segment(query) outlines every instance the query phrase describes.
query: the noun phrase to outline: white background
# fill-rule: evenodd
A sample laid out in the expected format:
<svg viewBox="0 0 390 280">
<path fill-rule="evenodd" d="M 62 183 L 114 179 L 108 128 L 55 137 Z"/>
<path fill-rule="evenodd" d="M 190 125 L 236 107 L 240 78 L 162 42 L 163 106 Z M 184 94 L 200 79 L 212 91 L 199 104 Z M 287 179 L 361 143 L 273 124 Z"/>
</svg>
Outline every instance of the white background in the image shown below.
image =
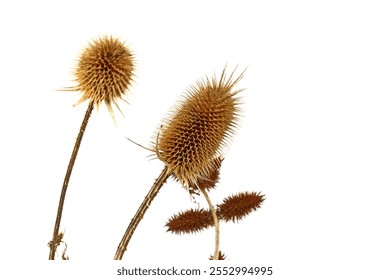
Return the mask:
<svg viewBox="0 0 390 280">
<path fill-rule="evenodd" d="M 226 63 L 231 71 L 237 64 L 239 70 L 248 69 L 238 87 L 243 88 L 243 116 L 238 133 L 227 150 L 219 186 L 210 196 L 217 204 L 224 196 L 241 191 L 260 191 L 267 196 L 263 207 L 238 224 L 221 224 L 221 248 L 231 261 L 217 265 L 250 265 L 275 267 L 273 279 L 389 279 L 390 243 L 389 238 L 390 92 L 390 11 L 387 1 L 71 1 L 38 1 L 4 1 L 0 4 L 1 138 L 0 214 L 1 218 L 0 252 L 2 273 L 12 272 L 15 279 L 20 279 L 21 275 L 50 275 L 57 278 L 80 275 L 104 279 L 114 278 L 116 267 L 178 265 L 185 267 L 210 266 L 206 260 L 213 250 L 213 229 L 194 235 L 177 236 L 166 232 L 165 223 L 173 213 L 195 206 L 178 183 L 170 181 L 162 189 L 137 229 L 122 263 L 111 261 L 124 231 L 138 206 L 163 167 L 162 163 L 149 157 L 151 153 L 128 142 L 125 136 L 148 146 L 159 124 L 188 86 L 200 78 L 221 72 Z M 74 85 L 72 72 L 79 54 L 89 41 L 102 35 L 114 35 L 127 43 L 137 56 L 136 81 L 128 95 L 129 104 L 121 103 L 125 118 L 117 114 L 117 127 L 104 106 L 93 112 L 83 140 L 68 190 L 62 223 L 71 263 L 47 262 L 51 237 L 64 174 L 87 104 L 71 107 L 80 97 L 79 93 L 56 91 L 64 87 Z"/>
</svg>

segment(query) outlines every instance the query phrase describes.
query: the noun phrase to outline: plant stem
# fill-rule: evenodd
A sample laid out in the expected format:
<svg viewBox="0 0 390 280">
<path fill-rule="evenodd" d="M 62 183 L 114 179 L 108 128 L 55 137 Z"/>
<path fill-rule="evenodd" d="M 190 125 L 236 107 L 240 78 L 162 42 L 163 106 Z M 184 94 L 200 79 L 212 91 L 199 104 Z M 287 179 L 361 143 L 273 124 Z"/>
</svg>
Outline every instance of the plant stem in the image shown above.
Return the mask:
<svg viewBox="0 0 390 280">
<path fill-rule="evenodd" d="M 159 191 L 170 175 L 167 166 L 165 166 L 158 178 L 155 181 L 153 185 L 141 204 L 126 230 L 124 235 L 118 247 L 115 255 L 113 260 L 121 260 L 127 248 L 129 242 L 131 238 L 139 223 L 155 197 Z"/>
<path fill-rule="evenodd" d="M 214 222 L 215 230 L 215 248 L 214 253 L 213 260 L 218 260 L 219 258 L 219 252 L 220 234 L 219 219 L 217 215 L 214 207 L 205 189 L 201 189 L 202 192 L 209 206 L 211 214 L 212 214 Z"/>
<path fill-rule="evenodd" d="M 59 229 L 61 221 L 62 215 L 65 199 L 66 193 L 71 175 L 82 139 L 90 117 L 93 110 L 94 106 L 93 102 L 90 102 L 81 125 L 72 153 L 63 183 L 62 189 L 59 202 L 52 240 L 49 244 L 50 247 L 49 260 L 55 260 L 55 253 L 57 248 L 59 244 L 57 241 L 59 233 Z"/>
</svg>

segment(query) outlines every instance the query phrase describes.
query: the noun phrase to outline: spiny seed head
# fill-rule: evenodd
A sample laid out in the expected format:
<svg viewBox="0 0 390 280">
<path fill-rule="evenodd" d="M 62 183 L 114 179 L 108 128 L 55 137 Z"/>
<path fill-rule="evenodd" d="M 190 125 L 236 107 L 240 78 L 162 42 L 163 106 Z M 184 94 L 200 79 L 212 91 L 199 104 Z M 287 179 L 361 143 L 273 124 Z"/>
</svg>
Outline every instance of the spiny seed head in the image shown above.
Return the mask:
<svg viewBox="0 0 390 280">
<path fill-rule="evenodd" d="M 190 186 L 190 189 L 194 191 L 198 190 L 198 189 L 210 191 L 211 189 L 215 188 L 217 183 L 219 179 L 220 169 L 223 159 L 224 158 L 220 156 L 213 159 L 212 166 L 210 172 L 206 178 L 199 178 L 197 184 L 197 186 Z"/>
<path fill-rule="evenodd" d="M 236 94 L 242 90 L 233 90 L 233 87 L 243 78 L 243 72 L 235 79 L 233 79 L 234 70 L 230 76 L 226 76 L 226 69 L 224 69 L 219 79 L 215 77 L 202 79 L 188 89 L 183 99 L 179 104 L 176 109 L 166 120 L 160 131 L 157 141 L 157 149 L 158 157 L 168 166 L 168 170 L 173 173 L 188 189 L 191 185 L 197 185 L 199 179 L 207 177 L 213 169 L 215 163 L 214 159 L 222 154 L 222 148 L 233 135 L 237 124 L 239 113 L 239 99 Z"/>
<path fill-rule="evenodd" d="M 172 216 L 169 220 L 166 225 L 168 227 L 168 231 L 178 234 L 187 233 L 195 233 L 209 227 L 214 226 L 214 222 L 210 211 L 203 209 L 191 209 Z"/>
<path fill-rule="evenodd" d="M 82 91 L 82 96 L 76 105 L 88 100 L 97 106 L 103 102 L 107 105 L 109 111 L 113 117 L 112 105 L 114 105 L 119 109 L 117 102 L 118 99 L 123 99 L 125 93 L 133 81 L 134 63 L 134 55 L 124 44 L 117 39 L 111 36 L 104 36 L 90 43 L 81 54 L 75 69 L 75 73 L 77 85 L 70 90 Z"/>
<path fill-rule="evenodd" d="M 241 220 L 251 212 L 256 210 L 261 207 L 261 205 L 265 199 L 264 195 L 256 192 L 243 192 L 235 195 L 230 196 L 224 199 L 222 204 L 218 205 L 217 210 L 217 214 L 222 220 L 235 222 Z"/>
<path fill-rule="evenodd" d="M 226 258 L 227 256 L 223 253 L 220 251 L 219 252 L 218 260 L 226 260 Z M 209 258 L 209 260 L 213 260 L 214 256 L 212 254 Z"/>
</svg>

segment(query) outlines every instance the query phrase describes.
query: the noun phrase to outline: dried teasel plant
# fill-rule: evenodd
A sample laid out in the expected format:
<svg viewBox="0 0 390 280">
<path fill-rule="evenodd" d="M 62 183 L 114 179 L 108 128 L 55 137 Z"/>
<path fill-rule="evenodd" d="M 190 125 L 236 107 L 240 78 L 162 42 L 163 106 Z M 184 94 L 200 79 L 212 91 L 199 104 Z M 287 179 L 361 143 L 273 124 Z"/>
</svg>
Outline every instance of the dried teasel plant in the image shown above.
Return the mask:
<svg viewBox="0 0 390 280">
<path fill-rule="evenodd" d="M 256 192 L 242 192 L 237 194 L 230 196 L 224 199 L 222 203 L 217 206 L 217 214 L 222 220 L 227 221 L 231 221 L 236 222 L 242 219 L 248 215 L 252 212 L 260 208 L 266 197 L 260 193 Z"/>
<path fill-rule="evenodd" d="M 92 42 L 84 50 L 81 54 L 74 72 L 76 79 L 77 85 L 66 89 L 72 91 L 78 91 L 83 94 L 75 106 L 85 101 L 92 103 L 97 107 L 104 102 L 113 118 L 114 118 L 113 105 L 120 111 L 118 104 L 118 100 L 125 100 L 124 97 L 127 91 L 134 81 L 134 70 L 135 64 L 133 52 L 122 42 L 117 38 L 110 36 L 104 36 Z"/>
<path fill-rule="evenodd" d="M 199 177 L 196 184 L 190 183 L 188 190 L 189 190 L 190 194 L 195 194 L 199 195 L 199 191 L 203 194 L 209 206 L 209 210 L 200 209 L 194 210 L 192 209 L 182 213 L 173 216 L 166 225 L 168 227 L 168 231 L 175 233 L 194 233 L 202 230 L 210 226 L 215 226 L 215 248 L 213 258 L 215 260 L 219 259 L 219 254 L 218 256 L 220 239 L 219 218 L 215 209 L 209 197 L 208 192 L 214 189 L 219 179 L 220 169 L 223 159 L 222 155 L 215 158 L 213 158 L 212 167 L 207 177 Z M 199 215 L 199 210 L 203 214 Z"/>
<path fill-rule="evenodd" d="M 79 91 L 82 95 L 76 105 L 89 100 L 89 104 L 80 128 L 69 163 L 64 180 L 62 189 L 51 243 L 50 244 L 49 260 L 54 260 L 57 246 L 55 241 L 59 236 L 59 230 L 67 188 L 80 145 L 91 114 L 94 108 L 99 106 L 104 101 L 112 117 L 114 118 L 112 106 L 118 107 L 118 101 L 124 98 L 126 92 L 133 83 L 134 71 L 134 57 L 133 52 L 118 39 L 111 36 L 103 36 L 90 43 L 83 51 L 80 56 L 74 72 L 76 84 L 76 86 L 63 89 L 66 91 Z"/>
<path fill-rule="evenodd" d="M 158 158 L 165 163 L 168 168 L 168 172 L 172 172 L 188 189 L 190 185 L 196 185 L 199 179 L 208 177 L 215 163 L 215 158 L 222 155 L 223 149 L 226 145 L 228 140 L 234 135 L 237 124 L 240 111 L 240 100 L 237 95 L 241 90 L 233 90 L 234 86 L 243 78 L 244 71 L 234 80 L 234 71 L 227 77 L 225 68 L 219 78 L 214 77 L 199 80 L 195 85 L 190 87 L 179 104 L 164 121 L 158 140 L 157 146 Z"/>
<path fill-rule="evenodd" d="M 218 157 L 213 160 L 212 168 L 209 172 L 207 178 L 199 178 L 196 185 L 190 186 L 190 190 L 194 190 L 197 186 L 205 198 L 208 204 L 210 213 L 213 219 L 215 230 L 215 244 L 213 260 L 219 260 L 220 244 L 220 235 L 219 218 L 216 211 L 214 206 L 208 194 L 208 191 L 215 187 L 217 182 L 219 179 L 219 172 L 221 165 L 222 161 L 221 157 Z"/>
<path fill-rule="evenodd" d="M 223 253 L 220 251 L 219 250 L 218 260 L 226 260 L 226 258 L 227 256 Z M 211 255 L 209 258 L 209 260 L 213 260 L 214 256 Z"/>
<path fill-rule="evenodd" d="M 199 183 L 202 179 L 207 178 L 218 163 L 216 159 L 222 156 L 224 147 L 234 134 L 240 112 L 240 99 L 237 95 L 241 90 L 233 89 L 243 77 L 244 71 L 234 79 L 235 70 L 228 76 L 225 67 L 220 77 L 215 77 L 202 79 L 188 89 L 185 95 L 167 117 L 156 134 L 155 151 L 156 155 L 165 165 L 164 169 L 143 201 L 134 217 L 131 221 L 117 249 L 114 259 L 121 260 L 131 237 L 150 204 L 168 178 L 172 175 L 179 180 L 188 191 L 198 190 L 202 192 L 209 204 L 216 229 L 218 229 L 218 219 L 215 210 L 207 194 L 206 187 L 202 189 Z M 214 257 L 218 258 L 219 251 L 216 238 L 216 248 Z"/>
<path fill-rule="evenodd" d="M 187 189 L 191 195 L 195 194 L 199 195 L 199 192 L 203 194 L 209 206 L 209 208 L 207 216 L 204 209 L 199 209 L 196 211 L 192 209 L 174 216 L 170 220 L 166 225 L 168 227 L 168 231 L 175 233 L 193 233 L 201 230 L 209 226 L 210 226 L 209 220 L 205 217 L 211 217 L 213 222 L 212 224 L 215 228 L 215 246 L 213 259 L 218 260 L 220 237 L 219 218 L 212 202 L 208 194 L 216 185 L 219 179 L 220 169 L 223 158 L 221 155 L 212 160 L 211 171 L 210 169 L 207 177 L 199 177 L 195 183 L 190 183 Z M 203 210 L 204 214 L 203 216 L 195 215 L 194 212 L 196 213 L 201 210 Z"/>
<path fill-rule="evenodd" d="M 65 234 L 64 230 L 63 232 L 59 232 L 57 236 L 56 242 L 54 244 L 55 251 L 56 251 L 58 247 L 62 244 L 64 245 L 64 248 L 61 254 L 61 259 L 64 260 L 69 260 L 69 258 L 66 254 L 67 248 L 67 244 L 64 240 L 63 242 L 63 238 Z M 49 249 L 52 245 L 52 241 L 51 240 L 48 244 Z"/>
<path fill-rule="evenodd" d="M 231 221 L 236 222 L 242 219 L 246 216 L 260 208 L 265 198 L 261 193 L 255 192 L 242 192 L 225 198 L 222 203 L 217 205 L 215 210 L 206 192 L 215 189 L 216 185 L 219 180 L 220 169 L 222 161 L 222 158 L 216 158 L 215 161 L 214 167 L 210 172 L 208 178 L 203 178 L 198 180 L 197 185 L 202 187 L 198 188 L 205 196 L 211 210 L 199 209 L 192 209 L 181 212 L 172 216 L 166 224 L 168 231 L 177 234 L 184 234 L 197 233 L 212 226 L 215 226 L 215 249 L 214 254 L 209 259 L 216 260 L 221 260 L 226 259 L 219 249 L 219 220 L 223 220 L 227 222 Z M 191 186 L 189 190 L 196 192 L 194 189 L 195 186 Z M 210 222 L 212 217 L 214 222 Z"/>
<path fill-rule="evenodd" d="M 260 208 L 265 198 L 264 196 L 257 192 L 242 192 L 235 195 L 230 196 L 224 199 L 222 203 L 217 205 L 216 210 L 217 215 L 220 220 L 237 222 L 241 220 L 252 212 Z M 211 212 L 203 209 L 190 209 L 174 215 L 166 222 L 167 231 L 177 234 L 190 234 L 199 232 L 215 225 L 214 223 L 210 222 L 212 216 Z M 221 254 L 220 250 L 216 258 L 214 254 L 210 259 L 217 260 L 226 259 L 221 257 Z"/>
<path fill-rule="evenodd" d="M 185 211 L 171 217 L 167 223 L 168 231 L 178 234 L 195 233 L 207 228 L 213 226 L 214 224 L 213 218 L 209 210 L 201 209 L 191 209 L 186 211 Z"/>
<path fill-rule="evenodd" d="M 209 179 L 210 175 L 216 168 L 217 163 L 215 159 L 222 155 L 222 150 L 226 143 L 234 134 L 237 123 L 240 110 L 239 105 L 241 100 L 236 96 L 241 90 L 233 90 L 233 87 L 243 78 L 244 71 L 234 80 L 234 71 L 227 77 L 225 67 L 220 78 L 214 77 L 210 79 L 199 80 L 196 85 L 189 88 L 184 99 L 179 105 L 179 109 L 174 111 L 165 121 L 158 144 L 158 156 L 181 183 L 188 189 L 194 186 L 199 188 L 197 183 L 204 178 Z M 219 249 L 219 220 L 217 216 L 213 205 L 205 189 L 198 189 L 201 191 L 209 205 L 215 226 L 215 244 L 214 259 L 218 259 Z"/>
<path fill-rule="evenodd" d="M 208 174 L 207 178 L 199 178 L 196 184 L 194 184 L 190 185 L 190 190 L 196 192 L 197 190 L 201 190 L 210 191 L 215 188 L 219 180 L 221 164 L 222 164 L 224 158 L 221 156 L 214 158 L 212 164 L 212 169 L 211 169 L 209 174 Z"/>
</svg>

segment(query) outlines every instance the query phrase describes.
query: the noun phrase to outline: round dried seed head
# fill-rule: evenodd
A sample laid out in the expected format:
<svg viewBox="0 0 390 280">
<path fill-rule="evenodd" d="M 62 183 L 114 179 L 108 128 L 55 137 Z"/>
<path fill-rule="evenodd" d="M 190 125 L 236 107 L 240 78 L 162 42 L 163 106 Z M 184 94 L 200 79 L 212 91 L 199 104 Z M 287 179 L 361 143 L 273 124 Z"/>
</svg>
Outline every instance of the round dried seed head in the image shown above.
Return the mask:
<svg viewBox="0 0 390 280">
<path fill-rule="evenodd" d="M 82 96 L 76 105 L 88 100 L 94 103 L 98 107 L 103 101 L 107 106 L 109 111 L 113 115 L 112 105 L 115 105 L 119 110 L 118 103 L 118 99 L 122 99 L 133 81 L 134 63 L 134 55 L 121 41 L 111 36 L 104 36 L 90 43 L 81 54 L 74 72 L 76 77 L 77 84 L 72 90 L 82 91 Z"/>
<path fill-rule="evenodd" d="M 233 79 L 234 70 L 230 76 L 226 76 L 225 68 L 218 80 L 215 76 L 212 78 L 201 79 L 193 86 L 188 89 L 183 99 L 177 107 L 165 121 L 158 136 L 156 148 L 158 157 L 168 166 L 168 170 L 171 172 L 188 188 L 192 185 L 197 185 L 199 180 L 203 178 L 207 178 L 214 168 L 215 163 L 214 159 L 222 154 L 222 149 L 226 142 L 234 134 L 238 119 L 239 113 L 239 99 L 236 94 L 242 90 L 233 90 L 233 88 L 243 76 L 243 72 L 235 79 Z"/>
</svg>

